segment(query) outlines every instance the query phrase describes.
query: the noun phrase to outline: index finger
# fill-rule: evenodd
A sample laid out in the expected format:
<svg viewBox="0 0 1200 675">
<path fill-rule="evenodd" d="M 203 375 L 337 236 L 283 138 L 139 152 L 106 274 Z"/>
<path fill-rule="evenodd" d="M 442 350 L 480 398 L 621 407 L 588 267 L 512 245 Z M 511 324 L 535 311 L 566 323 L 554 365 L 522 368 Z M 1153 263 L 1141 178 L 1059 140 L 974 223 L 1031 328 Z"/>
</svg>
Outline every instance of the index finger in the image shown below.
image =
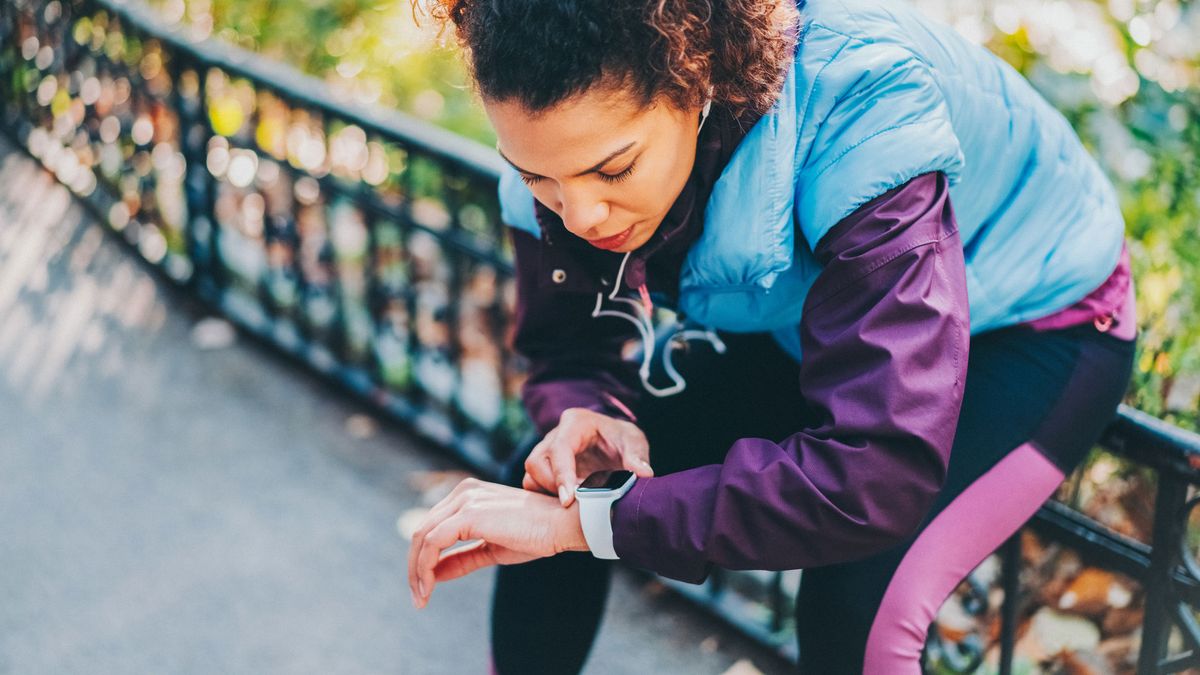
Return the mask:
<svg viewBox="0 0 1200 675">
<path fill-rule="evenodd" d="M 563 506 L 569 507 L 574 498 L 574 490 L 576 486 L 576 454 L 583 439 L 576 433 L 561 433 L 556 436 L 549 449 L 548 455 L 555 480 L 557 484 L 557 493 Z"/>
<path fill-rule="evenodd" d="M 531 456 L 525 463 L 526 472 L 522 481 L 522 488 L 534 492 L 540 491 L 549 494 L 555 494 L 555 480 L 552 465 L 548 454 L 543 453 L 535 457 Z"/>
<path fill-rule="evenodd" d="M 623 466 L 636 475 L 643 478 L 653 477 L 654 473 L 649 461 L 649 446 L 645 435 L 636 429 L 622 434 L 619 449 Z"/>
</svg>

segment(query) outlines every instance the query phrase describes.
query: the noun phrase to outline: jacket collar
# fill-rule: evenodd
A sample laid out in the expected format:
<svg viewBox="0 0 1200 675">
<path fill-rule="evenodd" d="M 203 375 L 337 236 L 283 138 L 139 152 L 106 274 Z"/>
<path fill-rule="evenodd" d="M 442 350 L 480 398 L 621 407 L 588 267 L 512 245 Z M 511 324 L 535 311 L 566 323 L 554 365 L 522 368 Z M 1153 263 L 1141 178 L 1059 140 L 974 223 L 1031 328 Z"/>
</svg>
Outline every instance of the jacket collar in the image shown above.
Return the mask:
<svg viewBox="0 0 1200 675">
<path fill-rule="evenodd" d="M 796 94 L 795 71 L 793 66 L 776 103 L 746 134 L 715 183 L 705 208 L 703 234 L 691 248 L 682 271 L 681 294 L 693 289 L 754 286 L 767 289 L 793 264 L 795 251 L 794 215 L 798 116 Z"/>
</svg>

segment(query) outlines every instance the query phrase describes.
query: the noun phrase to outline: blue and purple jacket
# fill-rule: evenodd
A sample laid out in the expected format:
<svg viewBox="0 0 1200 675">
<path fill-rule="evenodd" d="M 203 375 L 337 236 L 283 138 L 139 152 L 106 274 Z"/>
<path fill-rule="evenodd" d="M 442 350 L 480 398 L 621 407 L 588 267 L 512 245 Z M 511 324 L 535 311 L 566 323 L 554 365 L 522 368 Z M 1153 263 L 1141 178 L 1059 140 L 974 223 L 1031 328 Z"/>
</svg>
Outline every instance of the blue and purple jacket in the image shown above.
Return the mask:
<svg viewBox="0 0 1200 675">
<path fill-rule="evenodd" d="M 1128 260 L 1121 247 L 1121 221 L 1107 183 L 1093 187 L 1072 207 L 1069 194 L 1045 202 L 1046 214 L 1019 185 L 1040 180 L 1045 146 L 1067 159 L 1044 170 L 1069 182 L 1104 180 L 1059 116 L 985 52 L 925 23 L 901 2 L 808 2 L 793 72 L 777 106 L 761 119 L 733 119 L 718 106 L 700 138 L 695 171 L 654 237 L 629 257 L 593 248 L 567 232 L 558 218 L 507 177 L 500 188 L 506 222 L 514 226 L 518 298 L 513 346 L 531 362 L 523 399 L 536 427 L 546 433 L 566 408 L 583 407 L 621 416 L 637 409 L 642 390 L 635 367 L 620 358 L 622 345 L 637 334 L 628 322 L 592 316 L 599 293 L 643 288 L 709 326 L 727 330 L 768 331 L 800 361 L 800 388 L 811 423 L 780 442 L 746 437 L 730 448 L 723 463 L 639 481 L 613 508 L 614 546 L 622 559 L 673 578 L 699 583 L 712 565 L 735 569 L 785 569 L 811 567 L 862 558 L 898 544 L 917 529 L 943 482 L 961 402 L 971 332 L 1032 321 L 1042 329 L 1096 320 L 1124 331 L 1132 329 Z M 1032 117 L 1046 127 L 1041 134 L 1010 126 L 1013 159 L 995 162 L 995 176 L 963 168 L 984 154 L 975 147 L 982 123 L 954 119 L 974 98 L 943 91 L 962 71 L 952 57 L 966 54 L 1005 90 L 1010 118 Z M 757 193 L 729 189 L 731 184 L 777 199 L 776 185 L 792 186 L 782 204 L 736 209 L 739 198 L 752 205 Z M 954 181 L 970 204 L 966 241 L 951 203 Z M 1000 265 L 1023 255 L 1041 262 L 1030 279 Z M 935 47 L 908 38 L 915 25 L 947 42 Z M 739 274 L 740 247 L 755 258 L 743 280 L 724 278 Z M 773 154 L 783 146 L 793 173 L 782 171 Z M 1053 238 L 1030 232 L 1058 224 Z M 946 61 L 921 52 L 922 48 L 947 52 Z M 1101 215 L 1084 224 L 1073 218 L 1093 212 Z M 1061 251 L 1093 237 L 1070 256 Z"/>
</svg>

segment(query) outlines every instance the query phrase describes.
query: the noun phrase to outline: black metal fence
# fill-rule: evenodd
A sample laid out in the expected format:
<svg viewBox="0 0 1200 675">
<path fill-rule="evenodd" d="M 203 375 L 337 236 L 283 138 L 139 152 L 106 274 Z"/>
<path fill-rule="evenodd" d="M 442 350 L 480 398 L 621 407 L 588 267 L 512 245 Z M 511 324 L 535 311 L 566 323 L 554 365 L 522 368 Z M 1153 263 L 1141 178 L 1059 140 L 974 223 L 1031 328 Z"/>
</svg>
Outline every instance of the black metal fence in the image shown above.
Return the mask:
<svg viewBox="0 0 1200 675">
<path fill-rule="evenodd" d="M 327 375 L 491 476 L 529 431 L 518 397 L 523 365 L 505 346 L 514 304 L 511 258 L 494 193 L 501 162 L 493 151 L 398 113 L 356 107 L 314 79 L 216 41 L 197 41 L 160 23 L 139 6 L 111 0 L 7 0 L 0 4 L 0 125 L 147 261 L 241 326 Z M 1164 673 L 1200 666 L 1200 570 L 1195 559 L 1196 535 L 1187 528 L 1200 478 L 1200 438 L 1131 409 L 1123 409 L 1094 455 L 1028 526 L 1042 537 L 1069 547 L 1091 565 L 1119 572 L 1140 584 L 1145 604 L 1137 672 Z M 1031 609 L 1030 579 L 1022 580 L 1019 535 L 1002 548 L 1002 572 L 992 580 L 968 579 L 956 593 L 983 628 L 952 636 L 934 629 L 927 651 L 929 667 L 940 672 L 974 672 L 989 648 L 999 650 L 999 672 L 1010 672 L 1017 626 Z M 793 660 L 792 607 L 800 573 L 718 573 L 702 586 L 669 584 Z M 1157 490 L 1150 541 L 1138 541 L 1078 511 L 1081 481 L 1098 459 L 1149 475 Z M 989 585 L 1004 589 L 999 608 Z"/>
</svg>

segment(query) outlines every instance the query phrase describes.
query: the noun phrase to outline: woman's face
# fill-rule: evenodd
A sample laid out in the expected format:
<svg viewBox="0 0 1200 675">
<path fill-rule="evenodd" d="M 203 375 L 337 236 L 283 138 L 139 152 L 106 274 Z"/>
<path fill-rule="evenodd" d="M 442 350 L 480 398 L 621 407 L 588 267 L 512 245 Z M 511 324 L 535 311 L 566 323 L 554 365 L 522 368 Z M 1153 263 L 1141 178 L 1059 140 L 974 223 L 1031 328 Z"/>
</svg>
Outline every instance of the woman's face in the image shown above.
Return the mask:
<svg viewBox="0 0 1200 675">
<path fill-rule="evenodd" d="M 679 110 L 662 97 L 646 107 L 628 92 L 608 87 L 595 87 L 546 111 L 532 114 L 516 101 L 484 100 L 485 109 L 497 133 L 499 153 L 521 173 L 537 200 L 558 214 L 569 231 L 600 248 L 623 252 L 635 250 L 651 238 L 684 186 L 694 164 L 700 110 Z"/>
</svg>

